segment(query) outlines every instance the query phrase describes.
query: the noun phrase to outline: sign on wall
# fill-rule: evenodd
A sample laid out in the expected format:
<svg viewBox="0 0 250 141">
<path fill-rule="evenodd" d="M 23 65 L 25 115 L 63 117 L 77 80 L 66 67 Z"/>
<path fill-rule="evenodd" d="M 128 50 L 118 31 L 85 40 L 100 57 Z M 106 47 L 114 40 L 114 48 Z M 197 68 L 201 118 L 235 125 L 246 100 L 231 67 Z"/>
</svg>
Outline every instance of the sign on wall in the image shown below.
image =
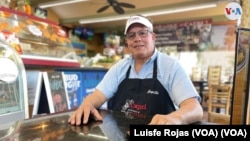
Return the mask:
<svg viewBox="0 0 250 141">
<path fill-rule="evenodd" d="M 201 20 L 189 21 L 175 23 L 163 24 L 154 25 L 154 32 L 155 32 L 157 36 L 156 43 L 156 47 L 174 46 L 177 47 L 178 52 L 179 51 L 185 51 L 202 50 L 206 44 L 210 43 L 211 37 L 212 19 L 205 19 Z M 202 46 L 199 45 L 204 45 Z"/>
</svg>

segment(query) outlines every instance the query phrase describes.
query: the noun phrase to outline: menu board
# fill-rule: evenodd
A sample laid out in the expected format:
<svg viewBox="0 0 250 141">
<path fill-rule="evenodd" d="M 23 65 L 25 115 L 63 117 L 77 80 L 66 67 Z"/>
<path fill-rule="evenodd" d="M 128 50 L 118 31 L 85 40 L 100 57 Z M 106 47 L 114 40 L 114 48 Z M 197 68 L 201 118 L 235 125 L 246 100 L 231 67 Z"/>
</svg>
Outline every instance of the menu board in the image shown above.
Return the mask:
<svg viewBox="0 0 250 141">
<path fill-rule="evenodd" d="M 179 51 L 185 51 L 202 50 L 204 46 L 201 46 L 210 42 L 212 25 L 212 20 L 210 19 L 205 19 L 203 20 L 188 21 L 182 22 L 172 23 L 166 24 L 162 24 L 154 25 L 154 33 L 155 31 L 157 37 L 156 42 L 156 47 L 163 47 L 170 46 L 177 47 L 178 52 Z"/>
</svg>

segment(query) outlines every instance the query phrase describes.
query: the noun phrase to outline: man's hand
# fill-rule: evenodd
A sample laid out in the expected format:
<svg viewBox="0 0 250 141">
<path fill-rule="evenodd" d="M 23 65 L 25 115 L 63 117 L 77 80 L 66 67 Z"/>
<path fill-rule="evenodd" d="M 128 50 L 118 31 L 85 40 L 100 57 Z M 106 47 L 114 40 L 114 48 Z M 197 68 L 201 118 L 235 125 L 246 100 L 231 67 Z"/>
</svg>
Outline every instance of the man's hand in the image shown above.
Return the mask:
<svg viewBox="0 0 250 141">
<path fill-rule="evenodd" d="M 92 106 L 85 104 L 84 104 L 80 106 L 71 116 L 68 121 L 68 123 L 72 124 L 73 125 L 87 124 L 89 120 L 91 114 L 91 118 L 93 118 L 95 120 L 102 121 L 103 119 L 99 113 L 99 111 L 95 108 Z"/>
</svg>

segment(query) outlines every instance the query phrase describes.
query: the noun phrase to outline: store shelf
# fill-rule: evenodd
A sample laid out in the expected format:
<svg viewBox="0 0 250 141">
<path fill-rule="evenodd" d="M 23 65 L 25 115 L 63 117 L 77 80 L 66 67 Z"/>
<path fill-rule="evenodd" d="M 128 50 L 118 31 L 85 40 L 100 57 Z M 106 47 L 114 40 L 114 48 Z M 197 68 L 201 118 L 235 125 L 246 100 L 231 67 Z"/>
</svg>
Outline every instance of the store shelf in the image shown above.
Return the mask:
<svg viewBox="0 0 250 141">
<path fill-rule="evenodd" d="M 22 59 L 24 64 L 27 65 L 34 65 L 45 66 L 62 67 L 80 67 L 80 63 L 76 60 L 62 59 L 58 59 L 47 57 L 38 57 L 34 56 L 20 55 Z"/>
<path fill-rule="evenodd" d="M 37 21 L 46 23 L 54 25 L 58 25 L 58 23 L 50 20 L 45 19 L 32 15 L 27 14 L 27 13 L 15 10 L 0 6 L 0 11 L 7 12 L 12 13 L 10 14 L 15 14 L 20 16 L 25 17 L 29 19 L 32 19 Z"/>
</svg>

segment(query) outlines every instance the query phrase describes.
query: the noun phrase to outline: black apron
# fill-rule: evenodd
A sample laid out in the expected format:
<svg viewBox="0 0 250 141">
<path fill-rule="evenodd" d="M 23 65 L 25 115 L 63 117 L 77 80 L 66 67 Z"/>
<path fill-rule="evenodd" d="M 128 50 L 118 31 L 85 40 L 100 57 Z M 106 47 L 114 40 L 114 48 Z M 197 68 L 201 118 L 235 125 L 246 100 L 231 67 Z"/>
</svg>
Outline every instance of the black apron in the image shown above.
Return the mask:
<svg viewBox="0 0 250 141">
<path fill-rule="evenodd" d="M 129 74 L 131 69 L 131 65 L 128 69 L 127 74 L 126 72 L 126 77 L 120 84 L 117 91 L 111 99 L 109 99 L 108 104 L 108 109 L 128 113 L 133 113 L 137 114 L 150 115 L 152 116 L 156 114 L 167 114 L 172 112 L 176 110 L 173 103 L 167 91 L 162 85 L 157 78 L 157 59 L 155 59 L 153 69 L 153 78 L 142 79 L 132 78 L 134 79 L 129 79 Z"/>
</svg>

